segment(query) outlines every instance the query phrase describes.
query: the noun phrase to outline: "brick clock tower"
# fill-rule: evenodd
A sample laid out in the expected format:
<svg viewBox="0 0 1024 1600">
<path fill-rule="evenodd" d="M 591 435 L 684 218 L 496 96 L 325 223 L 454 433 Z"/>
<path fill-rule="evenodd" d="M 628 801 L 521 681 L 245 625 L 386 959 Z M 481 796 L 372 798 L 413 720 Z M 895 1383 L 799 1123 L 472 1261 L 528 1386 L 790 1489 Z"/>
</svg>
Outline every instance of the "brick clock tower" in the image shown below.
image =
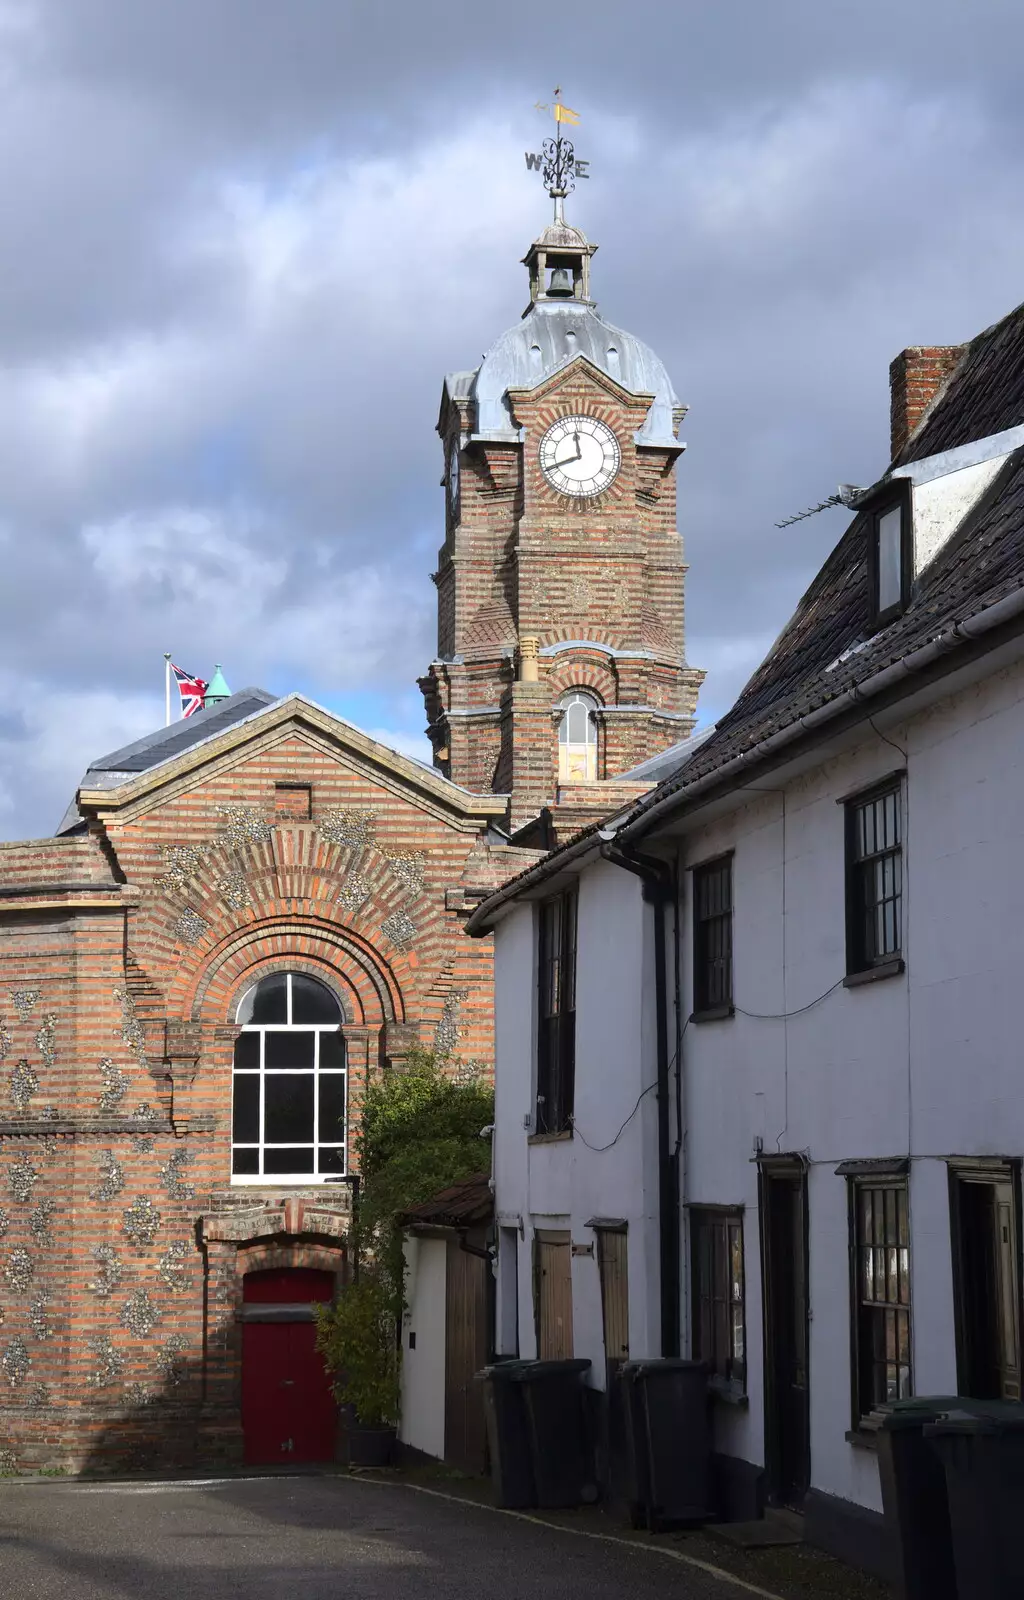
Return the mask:
<svg viewBox="0 0 1024 1600">
<path fill-rule="evenodd" d="M 531 300 L 519 323 L 499 338 L 475 371 L 450 374 L 444 382 L 438 426 L 444 453 L 446 532 L 435 577 L 438 593 L 438 654 L 421 681 L 436 767 L 467 790 L 510 795 L 508 825 L 525 839 L 544 817 L 548 842 L 609 811 L 630 793 L 632 768 L 690 736 L 702 672 L 686 664 L 683 547 L 676 525 L 676 463 L 684 448 L 677 435 L 683 414 L 664 365 L 648 346 L 602 319 L 591 297 L 591 263 L 597 247 L 564 221 L 556 199 L 556 219 L 526 252 Z"/>
</svg>

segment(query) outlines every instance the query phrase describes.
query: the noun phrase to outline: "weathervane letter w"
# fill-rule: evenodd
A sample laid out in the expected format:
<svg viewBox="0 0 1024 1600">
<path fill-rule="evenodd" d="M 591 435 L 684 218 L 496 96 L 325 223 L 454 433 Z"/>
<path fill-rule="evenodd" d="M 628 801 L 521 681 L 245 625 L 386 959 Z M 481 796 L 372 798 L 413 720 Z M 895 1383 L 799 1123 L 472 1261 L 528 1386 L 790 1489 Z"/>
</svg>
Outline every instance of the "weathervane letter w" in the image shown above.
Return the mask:
<svg viewBox="0 0 1024 1600">
<path fill-rule="evenodd" d="M 525 159 L 528 171 L 540 170 L 542 163 L 542 156 L 538 153 L 525 152 Z"/>
</svg>

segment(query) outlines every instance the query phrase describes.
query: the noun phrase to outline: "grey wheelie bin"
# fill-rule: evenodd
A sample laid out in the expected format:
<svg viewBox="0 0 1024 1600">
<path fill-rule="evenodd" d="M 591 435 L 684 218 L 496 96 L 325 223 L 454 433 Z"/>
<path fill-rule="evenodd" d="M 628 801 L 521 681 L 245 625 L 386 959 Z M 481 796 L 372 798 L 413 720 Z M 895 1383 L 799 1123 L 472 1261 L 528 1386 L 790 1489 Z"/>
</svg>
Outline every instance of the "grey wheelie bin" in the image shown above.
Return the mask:
<svg viewBox="0 0 1024 1600">
<path fill-rule="evenodd" d="M 476 1381 L 483 1385 L 485 1420 L 491 1474 L 498 1506 L 509 1509 L 529 1508 L 537 1505 L 528 1425 L 523 1389 L 518 1380 L 519 1370 L 526 1364 L 516 1359 L 489 1366 L 476 1375 Z"/>
<path fill-rule="evenodd" d="M 925 1427 L 924 1433 L 945 1469 L 954 1561 L 960 1600 L 1020 1600 L 1024 1592 L 1024 1406 L 1020 1402 L 987 1402 L 975 1409 L 969 1399 Z"/>
<path fill-rule="evenodd" d="M 626 1387 L 625 1419 L 631 1435 L 627 1448 L 628 1474 L 631 1480 L 633 1503 L 651 1530 L 698 1524 L 712 1516 L 711 1447 L 707 1370 L 703 1363 L 677 1357 L 624 1363 L 619 1379 Z"/>
<path fill-rule="evenodd" d="M 894 1591 L 900 1600 L 958 1600 L 945 1474 L 940 1461 L 924 1435 L 924 1428 L 951 1408 L 969 1403 L 951 1396 L 922 1396 L 881 1405 L 864 1420 L 864 1427 L 875 1435 L 885 1524 L 892 1550 Z"/>
<path fill-rule="evenodd" d="M 524 1404 L 536 1505 L 548 1509 L 573 1507 L 597 1499 L 594 1449 L 586 1410 L 583 1377 L 592 1364 L 586 1359 L 518 1361 L 514 1383 L 518 1386 Z"/>
</svg>

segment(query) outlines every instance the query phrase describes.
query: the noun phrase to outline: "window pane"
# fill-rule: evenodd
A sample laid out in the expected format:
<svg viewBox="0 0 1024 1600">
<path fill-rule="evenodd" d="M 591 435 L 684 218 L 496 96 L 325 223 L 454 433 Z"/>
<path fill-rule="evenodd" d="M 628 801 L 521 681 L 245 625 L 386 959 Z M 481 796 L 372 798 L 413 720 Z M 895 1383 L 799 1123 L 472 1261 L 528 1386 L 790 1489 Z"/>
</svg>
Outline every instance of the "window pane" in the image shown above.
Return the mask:
<svg viewBox="0 0 1024 1600">
<path fill-rule="evenodd" d="M 345 1123 L 346 1081 L 344 1074 L 320 1075 L 319 1082 L 319 1139 L 324 1140 L 338 1139 L 344 1141 Z"/>
<path fill-rule="evenodd" d="M 265 1079 L 264 1139 L 267 1144 L 293 1141 L 313 1141 L 313 1079 L 311 1075 L 286 1074 L 266 1074 Z"/>
<path fill-rule="evenodd" d="M 252 998 L 252 1011 L 249 1020 L 254 1024 L 283 1024 L 287 1022 L 287 973 L 275 973 L 262 980 L 257 986 Z"/>
<path fill-rule="evenodd" d="M 320 1174 L 345 1174 L 345 1151 L 343 1147 L 321 1147 L 318 1152 L 318 1160 L 317 1169 Z"/>
<path fill-rule="evenodd" d="M 234 1149 L 232 1159 L 232 1173 L 236 1175 L 259 1175 L 259 1151 L 255 1149 Z"/>
<path fill-rule="evenodd" d="M 884 611 L 900 602 L 902 595 L 902 509 L 898 505 L 885 513 L 878 519 L 878 611 Z"/>
<path fill-rule="evenodd" d="M 336 997 L 326 986 L 303 974 L 292 974 L 292 1024 L 334 1024 L 342 1021 L 339 1004 Z"/>
<path fill-rule="evenodd" d="M 235 1042 L 234 1055 L 234 1063 L 236 1070 L 243 1069 L 258 1069 L 260 1065 L 260 1033 L 241 1033 Z"/>
<path fill-rule="evenodd" d="M 313 1173 L 315 1151 L 311 1148 L 292 1148 L 280 1146 L 264 1150 L 264 1165 L 263 1169 L 265 1174 L 298 1174 Z"/>
<path fill-rule="evenodd" d="M 269 1070 L 300 1070 L 311 1071 L 314 1064 L 314 1037 L 312 1033 L 294 1032 L 268 1032 L 265 1036 L 265 1067 Z"/>
<path fill-rule="evenodd" d="M 322 1070 L 344 1068 L 346 1063 L 344 1037 L 339 1033 L 320 1033 L 319 1038 L 319 1065 Z"/>
<path fill-rule="evenodd" d="M 257 1142 L 259 1138 L 259 1102 L 260 1078 L 258 1074 L 244 1075 L 235 1075 L 234 1082 L 233 1124 L 233 1138 L 235 1142 L 244 1143 Z"/>
</svg>

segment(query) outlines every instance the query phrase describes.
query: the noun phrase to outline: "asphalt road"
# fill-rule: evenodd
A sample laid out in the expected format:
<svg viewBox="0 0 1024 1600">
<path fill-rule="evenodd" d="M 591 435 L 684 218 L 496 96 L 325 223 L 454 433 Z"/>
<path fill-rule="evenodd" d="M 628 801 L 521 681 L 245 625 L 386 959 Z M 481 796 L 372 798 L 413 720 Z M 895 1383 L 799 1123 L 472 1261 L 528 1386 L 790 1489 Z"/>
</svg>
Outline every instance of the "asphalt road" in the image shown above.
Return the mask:
<svg viewBox="0 0 1024 1600">
<path fill-rule="evenodd" d="M 234 1600 L 499 1600 L 625 1600 L 748 1600 L 752 1591 L 660 1556 L 502 1515 L 489 1509 L 426 1494 L 410 1487 L 336 1477 L 282 1478 L 201 1483 L 127 1484 L 0 1482 L 0 1600 Z"/>
</svg>

